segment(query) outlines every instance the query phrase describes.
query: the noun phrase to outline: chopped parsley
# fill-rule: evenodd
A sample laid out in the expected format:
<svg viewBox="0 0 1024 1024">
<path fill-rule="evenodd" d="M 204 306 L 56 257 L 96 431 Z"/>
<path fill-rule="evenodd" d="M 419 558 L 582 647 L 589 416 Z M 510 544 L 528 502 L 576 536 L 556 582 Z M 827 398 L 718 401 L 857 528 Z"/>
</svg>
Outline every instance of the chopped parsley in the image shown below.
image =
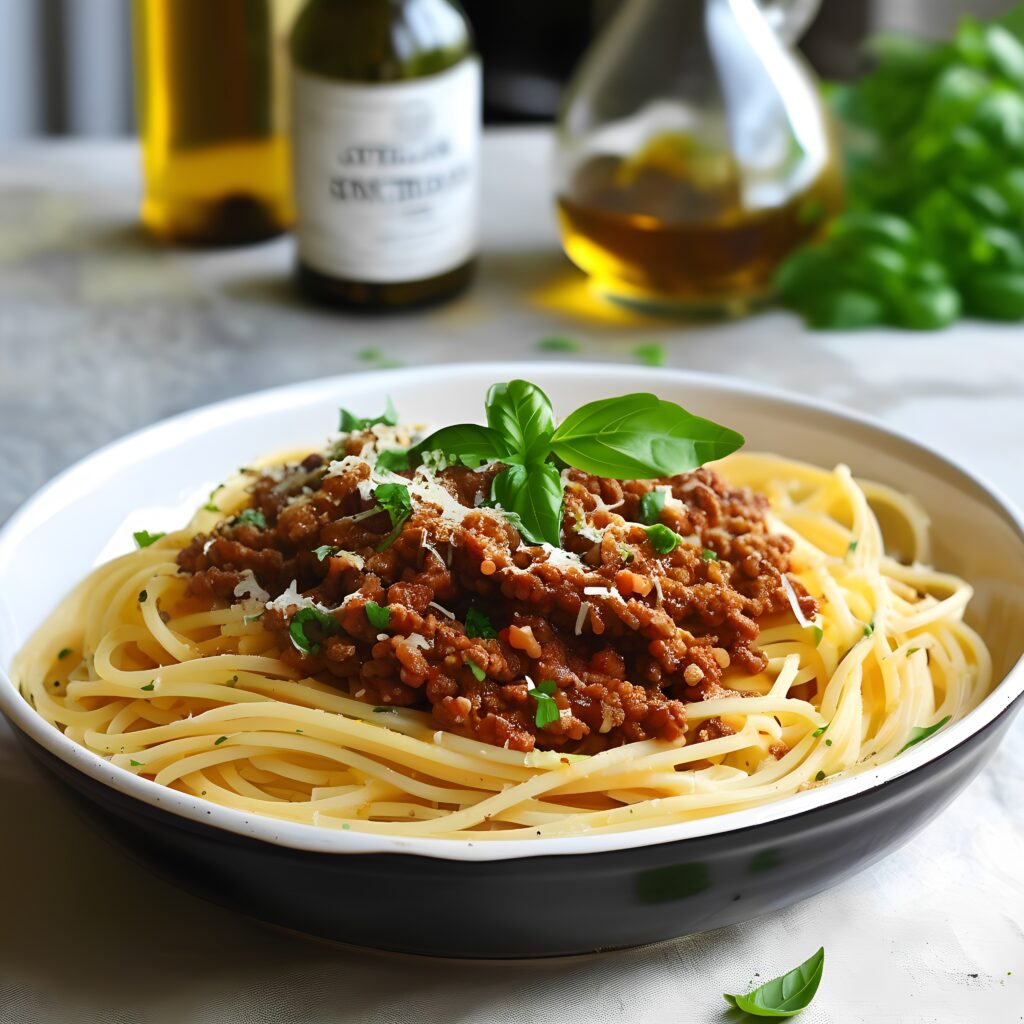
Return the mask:
<svg viewBox="0 0 1024 1024">
<path fill-rule="evenodd" d="M 130 766 L 135 767 L 143 766 L 143 762 L 137 761 L 139 760 L 130 759 Z"/>
<path fill-rule="evenodd" d="M 136 544 L 139 549 L 147 547 L 151 545 L 166 535 L 166 532 L 159 532 L 151 533 L 145 530 L 133 532 L 133 537 Z"/>
<path fill-rule="evenodd" d="M 63 660 L 72 653 L 71 648 L 65 647 L 59 651 L 57 656 L 59 660 Z"/>
<path fill-rule="evenodd" d="M 829 747 L 833 745 L 833 740 L 829 738 L 825 738 L 825 745 Z"/>
<path fill-rule="evenodd" d="M 472 638 L 497 639 L 498 634 L 487 614 L 481 611 L 475 606 L 470 606 L 466 614 L 465 628 L 467 636 Z"/>
<path fill-rule="evenodd" d="M 151 680 L 148 684 L 142 686 L 141 689 L 144 691 L 155 691 L 155 680 Z"/>
<path fill-rule="evenodd" d="M 364 430 L 378 424 L 390 426 L 395 426 L 398 421 L 397 413 L 390 397 L 386 399 L 385 412 L 379 416 L 371 418 L 362 418 L 356 416 L 348 410 L 343 408 L 339 409 L 339 431 L 345 433 Z"/>
<path fill-rule="evenodd" d="M 554 695 L 557 690 L 557 684 L 553 681 L 547 680 L 539 683 L 529 690 L 529 695 L 537 702 L 535 713 L 535 724 L 539 729 L 558 720 L 560 716 L 558 707 Z"/>
<path fill-rule="evenodd" d="M 871 636 L 875 630 L 875 624 L 873 620 L 864 626 L 864 636 L 867 637 Z"/>
<path fill-rule="evenodd" d="M 646 527 L 647 537 L 653 549 L 660 554 L 667 554 L 674 550 L 682 541 L 682 537 L 663 524 L 657 523 Z"/>
<path fill-rule="evenodd" d="M 296 612 L 289 625 L 289 634 L 294 647 L 301 652 L 309 654 L 317 654 L 320 649 L 320 643 L 315 637 L 310 637 L 307 632 L 307 626 L 312 625 L 323 636 L 331 635 L 337 632 L 339 627 L 336 619 L 328 613 L 314 607 L 305 607 Z"/>
<path fill-rule="evenodd" d="M 144 589 L 139 592 L 138 599 L 138 603 L 145 603 L 148 598 L 148 591 Z"/>
<path fill-rule="evenodd" d="M 377 454 L 375 464 L 377 469 L 396 473 L 410 468 L 410 457 L 407 449 L 387 449 Z"/>
<path fill-rule="evenodd" d="M 849 543 L 847 551 L 847 555 L 853 554 L 857 549 L 859 541 L 854 540 Z"/>
<path fill-rule="evenodd" d="M 831 723 L 826 723 L 826 725 L 818 728 L 811 733 L 812 737 L 819 737 L 825 733 Z"/>
<path fill-rule="evenodd" d="M 815 777 L 815 781 L 821 781 L 825 779 L 826 775 L 823 770 L 819 770 Z"/>
<path fill-rule="evenodd" d="M 221 736 L 215 740 L 214 743 L 215 746 L 223 743 L 227 741 L 228 736 Z"/>
<path fill-rule="evenodd" d="M 932 735 L 948 723 L 951 719 L 952 715 L 948 715 L 936 723 L 927 727 L 915 727 L 911 730 L 911 734 L 907 743 L 902 747 L 898 753 L 902 753 L 913 746 Z"/>
<path fill-rule="evenodd" d="M 659 343 L 645 344 L 636 346 L 633 350 L 634 357 L 641 363 L 648 366 L 657 367 L 661 367 L 665 365 L 667 360 L 667 353 L 664 345 Z"/>
<path fill-rule="evenodd" d="M 665 506 L 668 495 L 666 491 L 660 490 L 653 490 L 646 493 L 641 497 L 639 509 L 641 522 L 649 525 L 658 523 L 662 512 Z"/>
<path fill-rule="evenodd" d="M 707 548 L 703 548 L 701 554 L 702 560 L 708 562 L 719 560 L 719 556 L 714 550 Z"/>
<path fill-rule="evenodd" d="M 485 671 L 473 660 L 467 657 L 465 663 L 472 673 L 478 682 L 482 682 L 486 677 Z"/>
<path fill-rule="evenodd" d="M 374 493 L 379 504 L 387 511 L 393 527 L 390 533 L 377 546 L 377 551 L 384 551 L 392 544 L 398 535 L 402 526 L 412 513 L 412 504 L 408 486 L 404 484 L 391 483 L 378 485 Z"/>
<path fill-rule="evenodd" d="M 325 544 L 314 549 L 313 552 L 317 557 L 319 561 L 324 561 L 329 556 L 333 554 L 335 550 L 334 546 Z"/>
<path fill-rule="evenodd" d="M 635 559 L 635 552 L 624 543 L 619 543 L 617 546 L 617 552 L 622 560 L 627 564 L 632 563 Z"/>
<path fill-rule="evenodd" d="M 385 630 L 389 628 L 390 620 L 390 609 L 386 606 L 382 606 L 373 601 L 367 601 L 364 608 L 367 619 L 374 628 L 380 630 Z"/>
<path fill-rule="evenodd" d="M 382 706 L 375 706 L 373 709 L 373 713 L 391 713 L 398 710 L 392 707 Z"/>
<path fill-rule="evenodd" d="M 815 624 L 811 625 L 812 634 L 814 638 L 814 646 L 817 648 L 820 644 L 823 638 L 823 629 L 819 626 Z"/>
<path fill-rule="evenodd" d="M 261 530 L 266 529 L 267 525 L 265 516 L 261 509 L 247 508 L 238 515 L 233 518 L 229 524 L 233 527 L 243 525 L 251 525 Z"/>
<path fill-rule="evenodd" d="M 566 337 L 558 336 L 554 336 L 541 339 L 536 345 L 537 349 L 542 351 L 565 352 L 577 352 L 582 348 L 582 344 L 578 340 Z"/>
</svg>

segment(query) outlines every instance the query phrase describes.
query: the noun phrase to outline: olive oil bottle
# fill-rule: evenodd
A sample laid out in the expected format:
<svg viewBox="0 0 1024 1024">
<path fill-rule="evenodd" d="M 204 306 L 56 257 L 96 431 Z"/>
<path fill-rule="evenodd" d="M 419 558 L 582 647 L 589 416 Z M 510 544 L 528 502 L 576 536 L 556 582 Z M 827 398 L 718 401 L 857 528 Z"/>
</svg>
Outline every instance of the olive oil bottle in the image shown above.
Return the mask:
<svg viewBox="0 0 1024 1024">
<path fill-rule="evenodd" d="M 305 293 L 323 302 L 371 310 L 416 306 L 448 297 L 468 285 L 474 269 L 478 213 L 480 109 L 480 68 L 465 15 L 453 0 L 309 0 L 296 22 L 291 38 L 293 154 L 297 216 L 298 280 Z"/>
<path fill-rule="evenodd" d="M 290 228 L 293 218 L 287 114 L 287 36 L 301 0 L 132 0 L 137 103 L 142 147 L 144 186 L 141 216 L 147 231 L 164 240 L 194 244 L 240 244 L 263 240 Z"/>
</svg>

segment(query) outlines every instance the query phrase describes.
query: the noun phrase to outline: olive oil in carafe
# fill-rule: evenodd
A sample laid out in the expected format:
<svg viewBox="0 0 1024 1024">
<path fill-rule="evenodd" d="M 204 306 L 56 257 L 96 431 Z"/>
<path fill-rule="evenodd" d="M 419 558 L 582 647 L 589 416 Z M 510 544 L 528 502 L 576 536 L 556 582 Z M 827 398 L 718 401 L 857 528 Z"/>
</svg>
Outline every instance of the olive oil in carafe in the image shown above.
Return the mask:
<svg viewBox="0 0 1024 1024">
<path fill-rule="evenodd" d="M 772 206 L 752 209 L 745 203 L 739 170 L 728 153 L 701 154 L 681 136 L 663 136 L 648 143 L 635 157 L 593 156 L 577 166 L 557 204 L 564 249 L 573 262 L 589 275 L 598 289 L 614 297 L 653 305 L 740 310 L 769 294 L 773 275 L 788 254 L 815 235 L 842 204 L 842 184 L 837 164 L 827 163 L 816 178 Z"/>
</svg>

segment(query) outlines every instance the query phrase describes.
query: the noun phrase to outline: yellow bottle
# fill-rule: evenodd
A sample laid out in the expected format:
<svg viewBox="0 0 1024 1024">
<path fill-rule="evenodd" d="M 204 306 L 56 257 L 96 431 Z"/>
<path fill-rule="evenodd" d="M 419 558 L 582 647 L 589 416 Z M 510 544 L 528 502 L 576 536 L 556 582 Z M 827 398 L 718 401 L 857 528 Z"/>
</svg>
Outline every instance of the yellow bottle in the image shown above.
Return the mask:
<svg viewBox="0 0 1024 1024">
<path fill-rule="evenodd" d="M 301 0 L 133 0 L 136 86 L 145 184 L 140 217 L 148 231 L 161 239 L 192 244 L 242 244 L 269 238 L 289 228 L 293 221 L 286 93 L 286 39 Z"/>
</svg>

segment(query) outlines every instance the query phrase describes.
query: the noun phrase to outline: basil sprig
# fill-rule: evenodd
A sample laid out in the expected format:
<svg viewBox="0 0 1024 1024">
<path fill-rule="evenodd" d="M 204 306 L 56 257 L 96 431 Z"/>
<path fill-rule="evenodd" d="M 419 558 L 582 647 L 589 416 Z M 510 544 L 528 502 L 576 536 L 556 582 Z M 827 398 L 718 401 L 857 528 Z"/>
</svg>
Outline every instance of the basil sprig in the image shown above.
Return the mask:
<svg viewBox="0 0 1024 1024">
<path fill-rule="evenodd" d="M 818 988 L 822 975 L 824 963 L 824 949 L 820 948 L 810 958 L 796 968 L 743 995 L 726 994 L 724 998 L 728 1003 L 749 1014 L 761 1017 L 792 1017 L 806 1008 L 812 1000 Z"/>
<path fill-rule="evenodd" d="M 551 402 L 541 388 L 527 381 L 515 380 L 490 387 L 485 402 L 487 425 L 461 424 L 438 430 L 409 450 L 410 465 L 418 465 L 428 453 L 440 452 L 448 462 L 475 468 L 486 462 L 502 462 L 507 467 L 493 478 L 491 501 L 507 512 L 526 542 L 560 545 L 564 493 L 559 472 L 564 464 L 592 474 L 619 479 L 648 478 L 676 475 L 732 453 L 744 443 L 741 435 L 651 394 L 639 393 L 587 403 L 556 426 Z"/>
</svg>

